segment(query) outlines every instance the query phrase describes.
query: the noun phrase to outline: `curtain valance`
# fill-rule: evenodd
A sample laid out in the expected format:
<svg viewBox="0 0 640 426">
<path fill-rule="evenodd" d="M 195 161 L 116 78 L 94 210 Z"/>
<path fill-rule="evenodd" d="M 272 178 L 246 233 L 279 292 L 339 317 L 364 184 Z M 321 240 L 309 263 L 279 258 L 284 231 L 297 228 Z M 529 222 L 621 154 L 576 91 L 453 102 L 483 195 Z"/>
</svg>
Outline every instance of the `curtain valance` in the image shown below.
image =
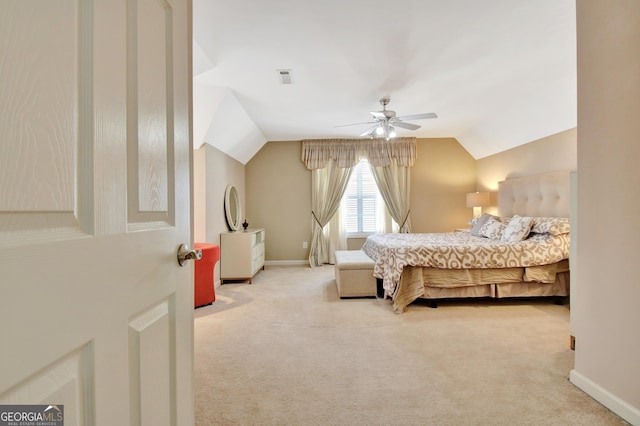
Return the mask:
<svg viewBox="0 0 640 426">
<path fill-rule="evenodd" d="M 309 170 L 325 168 L 330 160 L 334 160 L 338 167 L 345 168 L 354 167 L 364 156 L 373 167 L 387 167 L 395 157 L 398 166 L 413 166 L 416 156 L 416 137 L 402 137 L 389 140 L 379 139 L 311 139 L 302 141 L 302 161 Z"/>
</svg>

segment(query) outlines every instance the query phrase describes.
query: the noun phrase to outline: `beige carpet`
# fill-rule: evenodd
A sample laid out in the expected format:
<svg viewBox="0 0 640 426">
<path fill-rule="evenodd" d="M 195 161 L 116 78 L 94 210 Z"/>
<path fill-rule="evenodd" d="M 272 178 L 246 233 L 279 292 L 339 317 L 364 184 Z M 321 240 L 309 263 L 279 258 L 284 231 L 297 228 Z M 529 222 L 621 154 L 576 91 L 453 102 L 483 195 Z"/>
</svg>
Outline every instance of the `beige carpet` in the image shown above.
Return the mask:
<svg viewBox="0 0 640 426">
<path fill-rule="evenodd" d="M 318 267 L 268 267 L 254 278 L 254 283 L 225 284 L 216 290 L 217 302 L 195 311 L 195 410 L 197 425 L 617 425 L 626 423 L 567 381 L 574 355 L 569 348 L 569 309 L 546 301 L 479 301 L 441 304 L 436 310 L 420 303 L 411 305 L 404 314 L 393 314 L 389 301 L 377 299 L 338 299 L 332 266 Z"/>
</svg>

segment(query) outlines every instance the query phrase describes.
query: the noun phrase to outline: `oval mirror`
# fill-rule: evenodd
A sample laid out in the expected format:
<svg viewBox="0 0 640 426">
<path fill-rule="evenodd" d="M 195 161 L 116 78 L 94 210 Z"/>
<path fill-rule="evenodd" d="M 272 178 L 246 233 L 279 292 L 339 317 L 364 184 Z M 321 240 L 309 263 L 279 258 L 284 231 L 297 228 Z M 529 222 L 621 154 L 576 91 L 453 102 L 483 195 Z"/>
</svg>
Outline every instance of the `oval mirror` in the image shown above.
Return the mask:
<svg viewBox="0 0 640 426">
<path fill-rule="evenodd" d="M 240 203 L 238 195 L 236 188 L 232 185 L 227 185 L 225 192 L 225 199 L 224 203 L 226 219 L 228 226 L 231 231 L 238 231 L 241 221 Z"/>
</svg>

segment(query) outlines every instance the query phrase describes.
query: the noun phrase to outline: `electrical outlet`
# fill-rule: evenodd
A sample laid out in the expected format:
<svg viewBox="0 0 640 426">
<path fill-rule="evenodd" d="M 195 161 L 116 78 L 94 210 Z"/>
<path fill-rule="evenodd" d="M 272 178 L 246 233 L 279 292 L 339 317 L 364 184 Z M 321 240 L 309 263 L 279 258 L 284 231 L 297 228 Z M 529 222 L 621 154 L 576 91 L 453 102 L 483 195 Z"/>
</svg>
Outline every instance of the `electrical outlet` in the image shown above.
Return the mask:
<svg viewBox="0 0 640 426">
<path fill-rule="evenodd" d="M 302 243 L 302 247 L 303 249 L 307 249 L 308 247 L 308 241 L 307 243 L 306 241 Z"/>
</svg>

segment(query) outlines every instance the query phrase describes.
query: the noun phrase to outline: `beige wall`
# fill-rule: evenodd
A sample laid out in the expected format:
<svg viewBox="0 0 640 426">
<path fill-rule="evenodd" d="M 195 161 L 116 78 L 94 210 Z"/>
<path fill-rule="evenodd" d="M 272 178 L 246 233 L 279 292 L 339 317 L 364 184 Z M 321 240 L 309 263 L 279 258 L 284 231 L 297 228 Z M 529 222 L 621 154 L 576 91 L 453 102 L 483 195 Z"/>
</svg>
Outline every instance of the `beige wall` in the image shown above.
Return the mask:
<svg viewBox="0 0 640 426">
<path fill-rule="evenodd" d="M 302 249 L 302 243 L 311 241 L 311 172 L 307 170 L 301 161 L 301 141 L 268 142 L 246 165 L 247 219 L 252 226 L 263 227 L 266 231 L 266 260 L 271 261 L 305 261 L 308 257 L 308 249 Z M 411 171 L 411 205 L 412 227 L 415 232 L 429 232 L 450 231 L 459 227 L 465 227 L 473 212 L 465 206 L 465 193 L 475 191 L 475 161 L 454 138 L 438 139 L 418 139 L 417 161 Z M 364 240 L 355 239 L 348 242 L 349 249 L 358 249 Z"/>
<path fill-rule="evenodd" d="M 311 243 L 311 174 L 301 161 L 301 141 L 288 141 L 286 142 L 268 142 L 246 165 L 247 213 L 247 219 L 251 227 L 265 228 L 265 255 L 267 261 L 303 260 L 308 258 L 308 249 L 303 249 L 303 242 Z"/>
<path fill-rule="evenodd" d="M 194 241 L 220 244 L 220 233 L 228 231 L 224 211 L 224 197 L 226 186 L 230 184 L 236 186 L 240 200 L 241 208 L 244 218 L 245 204 L 245 166 L 241 163 L 208 144 L 204 144 L 200 149 L 194 151 Z M 219 265 L 215 270 L 215 282 L 219 284 Z"/>
<path fill-rule="evenodd" d="M 575 282 L 577 286 L 580 310 L 571 315 L 577 327 L 575 367 L 571 374 L 571 381 L 633 424 L 640 425 L 640 282 L 637 277 L 639 222 L 636 215 L 640 205 L 640 168 L 636 165 L 640 154 L 640 56 L 637 51 L 640 44 L 640 3 L 636 0 L 619 0 L 612 2 L 597 0 L 579 0 L 577 4 L 578 112 L 578 227 L 580 237 L 577 244 L 578 260 Z"/>
<path fill-rule="evenodd" d="M 573 128 L 487 157 L 477 160 L 477 172 L 478 190 L 497 191 L 499 182 L 508 178 L 532 175 L 561 170 L 575 170 L 577 166 L 577 131 Z"/>
<path fill-rule="evenodd" d="M 194 176 L 193 191 L 194 191 L 193 212 L 194 242 L 202 242 L 206 241 L 206 159 L 206 149 L 203 147 L 194 151 L 193 156 L 193 172 Z"/>
<path fill-rule="evenodd" d="M 463 228 L 468 227 L 467 222 L 471 219 L 473 214 L 472 209 L 466 207 L 466 193 L 476 191 L 476 161 L 454 138 L 441 138 L 437 139 L 418 139 L 417 148 L 417 160 L 411 170 L 411 223 L 413 232 L 450 232 L 457 228 Z"/>
</svg>

